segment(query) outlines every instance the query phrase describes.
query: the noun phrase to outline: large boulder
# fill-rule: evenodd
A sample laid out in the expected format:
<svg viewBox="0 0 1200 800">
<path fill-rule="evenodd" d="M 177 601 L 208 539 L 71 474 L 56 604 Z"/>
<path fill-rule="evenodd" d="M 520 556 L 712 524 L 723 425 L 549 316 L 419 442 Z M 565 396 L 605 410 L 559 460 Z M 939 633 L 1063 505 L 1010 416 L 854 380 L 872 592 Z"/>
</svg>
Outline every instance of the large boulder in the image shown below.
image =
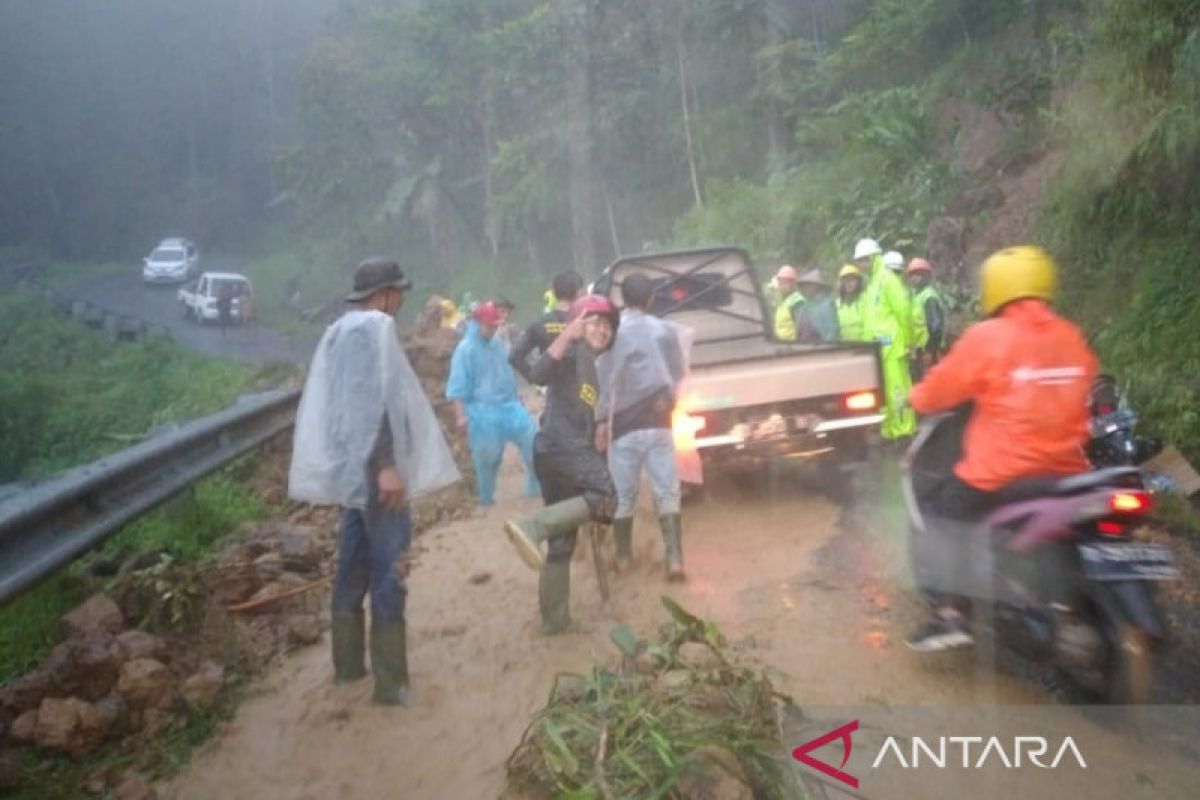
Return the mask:
<svg viewBox="0 0 1200 800">
<path fill-rule="evenodd" d="M 106 595 L 99 593 L 94 595 L 64 616 L 62 621 L 69 636 L 84 636 L 98 632 L 105 632 L 114 635 L 120 632 L 125 626 L 124 618 L 120 609 L 114 601 Z"/>
<path fill-rule="evenodd" d="M 204 662 L 196 672 L 185 680 L 181 689 L 181 694 L 186 702 L 190 705 L 199 708 L 208 708 L 214 703 L 224 685 L 225 674 L 222 666 L 211 660 Z"/>
<path fill-rule="evenodd" d="M 124 658 L 121 649 L 114 638 L 108 633 L 100 633 L 70 642 L 70 654 L 75 666 L 75 675 L 76 693 L 88 701 L 95 701 L 107 695 L 116 683 Z"/>
<path fill-rule="evenodd" d="M 306 525 L 295 525 L 281 532 L 278 542 L 278 552 L 285 569 L 303 572 L 311 572 L 318 569 L 324 557 L 324 548 L 319 535 L 319 530 L 316 526 Z"/>
<path fill-rule="evenodd" d="M 38 706 L 47 694 L 51 693 L 54 683 L 52 674 L 46 668 L 40 668 L 8 682 L 0 692 L 0 706 L 17 716 Z"/>
<path fill-rule="evenodd" d="M 122 632 L 115 638 L 125 660 L 148 659 L 154 659 L 164 662 L 169 661 L 169 650 L 165 642 L 160 638 L 141 630 L 133 629 Z"/>
<path fill-rule="evenodd" d="M 322 624 L 317 614 L 293 614 L 286 620 L 287 639 L 289 644 L 295 646 L 305 646 L 315 644 L 320 641 L 322 634 Z"/>
<path fill-rule="evenodd" d="M 104 740 L 109 728 L 109 720 L 92 704 L 78 698 L 72 697 L 63 699 L 51 698 L 44 699 L 38 711 L 35 741 L 40 747 L 57 750 L 76 756 L 83 755 L 93 750 Z"/>
<path fill-rule="evenodd" d="M 122 667 L 117 684 L 117 692 L 135 708 L 142 709 L 150 708 L 163 709 L 170 705 L 174 697 L 171 673 L 163 663 L 155 659 L 145 658 L 129 661 Z"/>
<path fill-rule="evenodd" d="M 30 743 L 35 740 L 37 732 L 39 709 L 33 708 L 23 713 L 14 720 L 9 730 L 9 736 L 14 742 L 23 743 Z"/>
</svg>

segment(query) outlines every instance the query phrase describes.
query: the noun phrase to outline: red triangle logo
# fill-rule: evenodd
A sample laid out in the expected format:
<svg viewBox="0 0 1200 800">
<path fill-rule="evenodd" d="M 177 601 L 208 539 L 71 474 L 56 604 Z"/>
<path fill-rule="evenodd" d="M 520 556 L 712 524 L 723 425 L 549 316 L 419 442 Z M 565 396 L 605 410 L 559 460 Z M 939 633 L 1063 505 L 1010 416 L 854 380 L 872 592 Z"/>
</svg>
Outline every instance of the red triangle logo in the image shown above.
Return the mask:
<svg viewBox="0 0 1200 800">
<path fill-rule="evenodd" d="M 792 755 L 795 760 L 855 789 L 859 789 L 859 780 L 854 776 L 842 771 L 851 756 L 852 750 L 852 741 L 851 734 L 859 728 L 859 722 L 855 720 L 820 737 L 812 740 L 793 750 Z M 836 768 L 811 756 L 810 752 L 821 748 L 836 740 L 841 740 L 843 748 L 843 758 L 840 765 Z"/>
</svg>

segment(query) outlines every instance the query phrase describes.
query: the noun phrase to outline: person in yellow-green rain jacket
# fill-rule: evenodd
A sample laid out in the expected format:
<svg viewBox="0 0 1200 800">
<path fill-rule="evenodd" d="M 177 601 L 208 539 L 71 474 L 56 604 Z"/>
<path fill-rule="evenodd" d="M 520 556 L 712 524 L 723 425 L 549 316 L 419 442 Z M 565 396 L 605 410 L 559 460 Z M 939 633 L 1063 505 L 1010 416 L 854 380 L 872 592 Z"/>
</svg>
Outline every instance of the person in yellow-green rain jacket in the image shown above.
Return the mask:
<svg viewBox="0 0 1200 800">
<path fill-rule="evenodd" d="M 884 266 L 882 249 L 876 240 L 865 238 L 857 242 L 853 256 L 854 263 L 865 276 L 863 320 L 864 340 L 877 342 L 881 348 L 885 397 L 884 419 L 881 426 L 881 436 L 888 441 L 902 441 L 916 432 L 916 416 L 906 400 L 911 386 L 908 355 L 912 333 L 912 300 L 908 289 L 896 273 Z"/>
<path fill-rule="evenodd" d="M 923 305 L 917 302 L 915 292 L 911 290 L 909 282 L 905 278 L 905 268 L 904 257 L 899 251 L 889 251 L 883 254 L 883 264 L 898 276 L 909 292 L 910 300 L 912 304 L 911 323 L 908 344 L 910 356 L 925 346 L 928 341 L 928 333 L 925 312 Z"/>
<path fill-rule="evenodd" d="M 838 289 L 836 304 L 839 329 L 839 338 L 843 341 L 855 342 L 864 340 L 863 315 L 863 292 L 864 284 L 862 272 L 853 264 L 845 264 L 838 274 Z"/>
<path fill-rule="evenodd" d="M 779 301 L 774 310 L 773 332 L 780 341 L 795 341 L 797 337 L 796 318 L 797 311 L 804 300 L 803 295 L 798 291 L 797 284 L 798 273 L 794 267 L 789 265 L 784 265 L 776 272 L 775 281 L 779 294 Z"/>
</svg>

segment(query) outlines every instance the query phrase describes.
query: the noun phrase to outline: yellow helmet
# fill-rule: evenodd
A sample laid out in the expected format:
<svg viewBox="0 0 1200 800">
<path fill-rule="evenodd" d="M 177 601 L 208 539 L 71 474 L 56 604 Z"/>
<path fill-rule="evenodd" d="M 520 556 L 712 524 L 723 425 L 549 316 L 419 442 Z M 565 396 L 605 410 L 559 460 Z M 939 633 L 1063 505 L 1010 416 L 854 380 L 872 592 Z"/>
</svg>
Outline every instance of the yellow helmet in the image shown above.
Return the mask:
<svg viewBox="0 0 1200 800">
<path fill-rule="evenodd" d="M 838 273 L 838 278 L 839 280 L 845 277 L 850 276 L 862 277 L 862 272 L 855 264 L 845 264 Z"/>
<path fill-rule="evenodd" d="M 1037 298 L 1047 301 L 1053 300 L 1057 290 L 1057 267 L 1051 256 L 1042 247 L 1028 245 L 1007 248 L 994 253 L 983 264 L 981 275 L 981 304 L 983 312 L 989 316 L 1011 301 L 1023 298 Z"/>
</svg>

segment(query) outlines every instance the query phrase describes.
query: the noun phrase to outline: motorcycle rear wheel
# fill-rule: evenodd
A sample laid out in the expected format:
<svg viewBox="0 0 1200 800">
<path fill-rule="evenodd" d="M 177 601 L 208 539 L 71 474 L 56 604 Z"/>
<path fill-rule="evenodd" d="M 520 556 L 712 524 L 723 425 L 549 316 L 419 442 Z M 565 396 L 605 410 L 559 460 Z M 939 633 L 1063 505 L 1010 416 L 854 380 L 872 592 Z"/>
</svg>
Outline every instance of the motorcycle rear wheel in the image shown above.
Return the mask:
<svg viewBox="0 0 1200 800">
<path fill-rule="evenodd" d="M 1100 674 L 1093 679 L 1082 679 L 1076 671 L 1056 666 L 1056 682 L 1073 704 L 1144 704 L 1149 702 L 1153 691 L 1154 655 L 1145 632 L 1125 619 L 1110 597 L 1101 592 L 1089 592 L 1086 616 L 1096 626 L 1104 641 L 1104 653 L 1101 663 L 1095 668 Z"/>
</svg>

